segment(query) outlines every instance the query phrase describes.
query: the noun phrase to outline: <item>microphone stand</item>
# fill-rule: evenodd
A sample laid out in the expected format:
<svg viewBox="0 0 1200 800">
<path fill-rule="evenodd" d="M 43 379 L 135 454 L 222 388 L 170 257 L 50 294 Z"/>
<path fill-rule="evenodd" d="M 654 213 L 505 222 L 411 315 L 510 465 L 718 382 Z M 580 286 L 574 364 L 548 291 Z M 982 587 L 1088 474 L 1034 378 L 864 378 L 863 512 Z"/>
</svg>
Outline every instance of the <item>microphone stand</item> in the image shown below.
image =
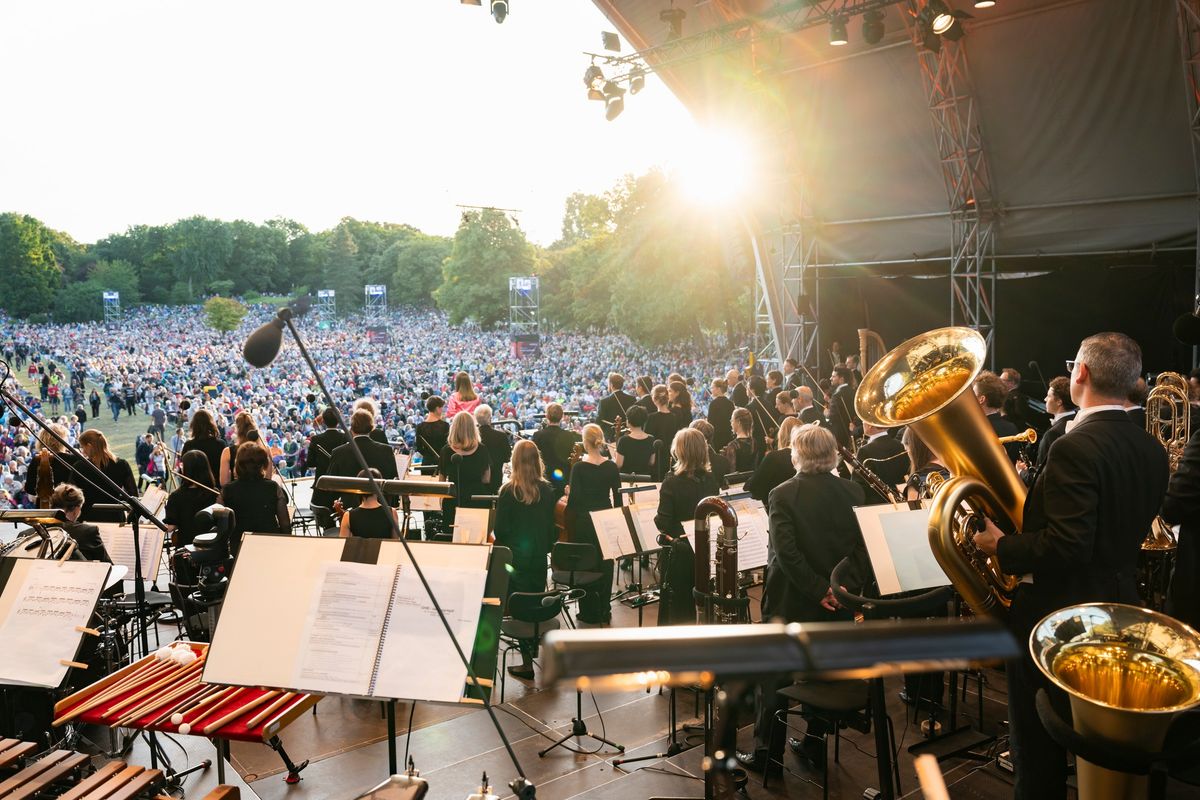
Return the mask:
<svg viewBox="0 0 1200 800">
<path fill-rule="evenodd" d="M 103 489 L 128 508 L 134 547 L 134 565 L 135 605 L 139 626 L 139 640 L 143 657 L 149 653 L 146 606 L 145 584 L 142 575 L 141 542 L 138 520 L 143 516 L 166 535 L 167 531 L 166 525 L 152 514 L 139 498 L 131 494 L 101 470 L 94 469 L 88 480 L 98 478 Z M 21 417 L 31 420 L 46 434 L 56 441 L 79 461 L 86 461 L 82 453 L 56 432 L 51 425 L 30 410 L 5 384 L 12 374 L 11 366 L 5 361 L 0 361 L 4 365 L 6 374 L 0 380 L 0 401 L 5 403 Z M 159 757 L 171 769 L 170 761 L 158 743 L 154 731 L 149 731 L 149 738 L 152 768 L 157 768 Z"/>
<path fill-rule="evenodd" d="M 387 518 L 394 536 L 400 541 L 413 568 L 460 660 L 466 668 L 470 684 L 476 686 L 480 685 L 470 661 L 465 655 L 441 606 L 426 577 L 393 515 L 387 514 Z M 329 407 L 336 409 L 336 404 L 292 320 L 293 311 L 285 306 L 277 312 L 277 319 L 264 325 L 249 338 L 273 326 L 281 331 L 286 328 L 297 346 Z M 533 800 L 536 796 L 536 787 L 526 776 L 486 694 L 482 692 L 483 705 L 518 775 L 508 786 L 519 800 Z M 348 442 L 360 469 L 366 471 L 366 478 L 374 495 L 381 505 L 387 506 L 388 502 L 381 485 L 369 472 L 370 468 L 361 450 L 346 425 L 343 415 L 338 411 L 338 427 L 348 436 Z M 262 366 L 274 359 L 278 352 L 278 345 L 271 341 L 275 352 Z M 274 340 L 277 335 L 268 333 Z M 388 708 L 395 708 L 390 702 Z"/>
</svg>

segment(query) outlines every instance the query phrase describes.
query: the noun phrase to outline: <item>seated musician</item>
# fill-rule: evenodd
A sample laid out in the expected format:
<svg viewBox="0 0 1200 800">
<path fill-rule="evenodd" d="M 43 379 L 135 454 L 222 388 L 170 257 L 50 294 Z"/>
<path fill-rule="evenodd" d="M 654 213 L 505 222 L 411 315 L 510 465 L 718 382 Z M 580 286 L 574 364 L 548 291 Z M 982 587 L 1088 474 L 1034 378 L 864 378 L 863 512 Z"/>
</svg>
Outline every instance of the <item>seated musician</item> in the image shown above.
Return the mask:
<svg viewBox="0 0 1200 800">
<path fill-rule="evenodd" d="M 182 479 L 180 487 L 170 494 L 165 507 L 164 520 L 171 535 L 172 544 L 176 547 L 182 547 L 192 543 L 196 535 L 205 532 L 195 521 L 196 513 L 217 501 L 218 494 L 209 460 L 203 451 L 193 450 L 182 454 L 180 474 Z"/>
<path fill-rule="evenodd" d="M 362 538 L 390 539 L 395 538 L 391 521 L 396 521 L 396 511 L 389 506 L 381 505 L 374 494 L 363 495 L 361 502 L 355 507 L 343 514 L 340 526 L 340 536 L 344 538 L 352 536 Z M 383 481 L 382 473 L 373 467 L 358 473 L 357 478 L 373 477 L 377 481 Z"/>
<path fill-rule="evenodd" d="M 718 482 L 710 471 L 707 440 L 698 429 L 688 428 L 677 432 L 670 451 L 675 462 L 670 475 L 663 479 L 655 521 L 661 540 L 667 543 L 662 552 L 660 570 L 662 577 L 659 610 L 659 625 L 693 623 L 696 618 L 695 604 L 692 594 L 694 582 L 693 568 L 694 552 L 692 546 L 683 536 L 683 522 L 694 519 L 696 508 L 700 501 L 719 492 Z"/>
<path fill-rule="evenodd" d="M 634 405 L 629 408 L 627 420 L 628 432 L 617 441 L 613 458 L 621 472 L 628 474 L 653 475 L 652 471 L 656 465 L 655 448 L 655 439 L 646 433 L 644 429 L 648 415 L 644 408 Z"/>
<path fill-rule="evenodd" d="M 94 524 L 81 522 L 80 519 L 85 500 L 84 494 L 79 487 L 68 483 L 60 483 L 54 487 L 50 497 L 50 508 L 63 509 L 67 520 L 62 526 L 64 531 L 76 542 L 78 552 L 90 561 L 112 562 L 100 535 L 99 528 Z"/>
<path fill-rule="evenodd" d="M 567 513 L 573 515 L 575 540 L 593 545 L 600 553 L 599 543 L 590 514 L 591 511 L 612 508 L 620 505 L 619 488 L 619 471 L 615 463 L 605 458 L 601 451 L 604 442 L 602 429 L 596 423 L 584 426 L 583 441 L 585 456 L 572 467 L 567 503 Z M 603 576 L 595 582 L 584 587 L 586 594 L 579 602 L 578 620 L 586 624 L 605 625 L 611 621 L 611 605 L 610 596 L 613 579 L 613 560 L 603 560 L 598 570 Z"/>
<path fill-rule="evenodd" d="M 230 551 L 234 556 L 239 551 L 242 535 L 247 532 L 278 533 L 290 533 L 290 521 L 287 494 L 280 484 L 271 479 L 271 467 L 267 451 L 261 444 L 251 439 L 238 446 L 234 469 L 235 479 L 222 487 L 220 503 L 234 512 L 235 521 L 229 544 Z"/>
</svg>

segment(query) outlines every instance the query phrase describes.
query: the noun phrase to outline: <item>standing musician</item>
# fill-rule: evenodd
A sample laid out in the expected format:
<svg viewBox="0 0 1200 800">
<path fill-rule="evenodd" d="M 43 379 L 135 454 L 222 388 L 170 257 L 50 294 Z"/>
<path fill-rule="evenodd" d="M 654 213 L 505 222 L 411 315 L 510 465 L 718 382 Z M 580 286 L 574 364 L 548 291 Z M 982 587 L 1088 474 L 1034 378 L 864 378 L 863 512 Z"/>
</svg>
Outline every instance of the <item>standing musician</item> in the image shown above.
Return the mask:
<svg viewBox="0 0 1200 800">
<path fill-rule="evenodd" d="M 97 511 L 92 508 L 96 503 L 109 504 L 120 502 L 120 498 L 110 494 L 105 487 L 105 482 L 93 473 L 100 472 L 131 495 L 137 495 L 137 488 L 132 469 L 126 460 L 118 458 L 113 454 L 103 433 L 95 429 L 82 431 L 77 444 L 85 460 L 77 464 L 77 470 L 89 486 L 89 492 L 84 501 L 83 518 L 87 521 L 125 522 L 125 514 L 120 511 Z"/>
<path fill-rule="evenodd" d="M 219 476 L 222 456 L 226 449 L 227 442 L 223 439 L 211 412 L 207 409 L 202 408 L 195 411 L 192 415 L 189 428 L 191 437 L 182 446 L 181 453 L 197 450 L 205 454 L 209 461 L 212 474 L 214 478 Z"/>
<path fill-rule="evenodd" d="M 756 445 L 760 450 L 764 450 L 770 446 L 778 427 L 778 421 L 775 416 L 774 403 L 768 395 L 767 383 L 763 377 L 755 375 L 749 381 L 749 398 L 747 407 L 751 414 L 752 422 L 752 434 Z"/>
<path fill-rule="evenodd" d="M 678 432 L 672 442 L 671 453 L 675 461 L 672 471 L 662 481 L 655 524 L 664 543 L 659 611 L 658 625 L 695 623 L 696 614 L 692 591 L 694 587 L 694 550 L 683 536 L 683 521 L 694 519 L 696 508 L 700 500 L 719 493 L 719 486 L 709 467 L 707 440 L 699 430 L 688 428 Z"/>
<path fill-rule="evenodd" d="M 503 469 L 505 464 L 509 462 L 512 452 L 512 445 L 507 433 L 494 427 L 492 423 L 493 410 L 489 405 L 480 403 L 473 412 L 478 428 L 480 441 L 488 453 L 491 464 L 491 472 L 488 487 L 488 493 L 493 494 L 497 493 L 503 481 Z"/>
<path fill-rule="evenodd" d="M 667 386 L 660 384 L 653 387 L 651 394 L 656 410 L 648 415 L 645 427 L 645 432 L 660 442 L 664 452 L 668 449 L 673 441 L 675 433 L 680 429 L 679 418 L 669 407 L 670 395 Z M 659 465 L 656 475 L 662 475 L 666 465 Z"/>
<path fill-rule="evenodd" d="M 749 400 L 748 388 L 747 383 L 752 373 L 750 369 L 746 370 L 744 380 L 742 374 L 736 369 L 732 369 L 727 372 L 726 381 L 730 388 L 730 396 L 732 401 L 736 407 L 744 408 L 748 406 Z"/>
<path fill-rule="evenodd" d="M 397 479 L 397 469 L 393 452 L 390 446 L 379 443 L 370 438 L 370 432 L 375 427 L 374 419 L 369 411 L 361 409 L 351 415 L 350 428 L 355 443 L 361 451 L 368 467 L 377 468 L 385 480 Z M 332 454 L 327 474 L 333 476 L 353 477 L 359 474 L 361 467 L 349 442 L 337 447 Z M 342 503 L 347 507 L 357 505 L 360 495 L 347 494 L 341 496 Z"/>
<path fill-rule="evenodd" d="M 729 463 L 733 472 L 737 473 L 751 471 L 757 467 L 762 449 L 752 435 L 752 416 L 750 410 L 743 408 L 737 408 L 732 415 L 732 426 L 735 437 L 723 450 L 722 454 Z"/>
<path fill-rule="evenodd" d="M 580 435 L 572 431 L 565 430 L 562 426 L 564 411 L 560 403 L 550 403 L 546 408 L 544 426 L 533 435 L 532 440 L 540 452 L 546 472 L 546 477 L 553 487 L 557 498 L 562 496 L 569 481 L 571 468 L 569 462 L 571 451 L 576 443 L 580 441 Z"/>
<path fill-rule="evenodd" d="M 630 408 L 627 420 L 628 432 L 619 439 L 610 451 L 615 462 L 620 470 L 625 473 L 641 475 L 654 475 L 657 464 L 655 448 L 656 440 L 644 431 L 648 415 L 642 407 L 636 405 Z"/>
<path fill-rule="evenodd" d="M 308 451 L 308 465 L 313 468 L 314 482 L 328 472 L 333 451 L 348 441 L 347 437 L 338 427 L 338 413 L 333 407 L 325 407 L 319 418 L 325 429 L 310 439 Z M 311 502 L 322 508 L 331 507 L 335 498 L 334 494 L 325 490 L 314 489 Z M 332 517 L 327 512 L 319 510 L 315 513 L 326 518 L 317 520 L 323 529 L 333 527 Z"/>
<path fill-rule="evenodd" d="M 984 531 L 973 536 L 975 544 L 985 553 L 996 556 L 1004 573 L 1024 576 L 1012 601 L 1009 622 L 1018 642 L 1028 642 L 1031 630 L 1046 614 L 1071 605 L 1094 602 L 1139 603 L 1136 573 L 1141 544 L 1162 504 L 1168 478 L 1167 454 L 1154 438 L 1132 422 L 1122 406 L 1141 370 L 1141 350 L 1133 340 L 1121 333 L 1099 333 L 1082 341 L 1075 359 L 1069 362 L 1071 398 L 1080 407 L 1073 427 L 1056 441 L 1045 466 L 1027 497 L 1020 535 L 1007 536 L 989 520 Z M 1026 648 L 1020 661 L 1009 669 L 1009 714 L 1017 799 L 1066 797 L 1066 754 L 1043 729 L 1034 704 L 1038 688 L 1054 691 L 1033 662 Z"/>
<path fill-rule="evenodd" d="M 342 516 L 339 534 L 343 539 L 352 536 L 362 538 L 389 539 L 395 538 L 392 522 L 396 520 L 396 513 L 393 508 L 380 504 L 376 496 L 372 493 L 363 496 L 361 502 L 355 507 L 350 509 Z M 374 478 L 377 482 L 383 479 L 378 469 L 370 468 L 358 473 L 357 478 Z"/>
<path fill-rule="evenodd" d="M 749 492 L 752 498 L 764 503 L 764 507 L 769 514 L 769 494 L 779 485 L 795 476 L 796 470 L 792 460 L 791 441 L 795 430 L 802 425 L 795 417 L 787 417 L 780 425 L 778 437 L 781 447 L 767 452 L 744 485 L 745 491 Z"/>
<path fill-rule="evenodd" d="M 828 427 L 829 424 L 820 410 L 815 406 L 813 391 L 809 386 L 802 385 L 793 390 L 793 409 L 803 424 L 814 424 Z"/>
<path fill-rule="evenodd" d="M 652 413 L 657 409 L 651 396 L 654 384 L 652 378 L 648 376 L 641 376 L 636 379 L 635 391 L 637 395 L 636 404 L 641 406 L 646 410 L 648 414 Z"/>
<path fill-rule="evenodd" d="M 38 453 L 28 464 L 24 490 L 29 496 L 37 498 L 38 508 L 52 508 L 51 497 L 55 487 L 63 483 L 67 483 L 73 478 L 75 457 L 67 451 L 59 439 L 66 439 L 68 432 L 65 427 L 57 423 L 53 423 L 49 426 L 58 438 L 45 431 L 40 431 L 36 437 L 40 447 Z"/>
<path fill-rule="evenodd" d="M 1036 462 L 1023 472 L 1022 476 L 1027 486 L 1032 486 L 1037 476 L 1044 467 L 1049 456 L 1050 446 L 1066 432 L 1068 424 L 1075 418 L 1077 409 L 1070 396 L 1070 379 L 1064 376 L 1059 376 L 1051 380 L 1045 398 L 1047 413 L 1052 414 L 1052 423 L 1048 430 L 1039 438 Z M 1144 427 L 1144 422 L 1138 427 Z"/>
<path fill-rule="evenodd" d="M 713 380 L 710 385 L 710 391 L 713 396 L 707 411 L 706 418 L 713 427 L 712 445 L 718 452 L 733 439 L 731 424 L 731 418 L 735 407 L 733 403 L 726 395 L 729 386 L 726 381 L 718 378 Z"/>
<path fill-rule="evenodd" d="M 491 460 L 486 447 L 481 444 L 477 423 L 472 413 L 464 410 L 457 413 L 453 418 L 447 446 L 443 448 L 439 462 L 439 472 L 444 479 L 454 483 L 456 498 L 443 500 L 443 512 L 446 523 L 453 526 L 457 507 L 489 507 L 489 501 L 471 499 L 475 496 L 488 495 L 491 478 Z"/>
<path fill-rule="evenodd" d="M 720 488 L 724 490 L 728 486 L 726 476 L 733 471 L 729 461 L 713 447 L 712 441 L 714 434 L 713 426 L 707 420 L 699 419 L 692 422 L 690 427 L 700 431 L 704 435 L 708 449 L 708 457 L 710 465 L 710 469 Z"/>
<path fill-rule="evenodd" d="M 856 454 L 859 461 L 867 469 L 878 476 L 887 486 L 898 486 L 903 485 L 908 474 L 908 461 L 905 446 L 899 439 L 890 435 L 888 430 L 864 422 L 864 432 L 867 437 L 866 443 L 860 446 Z M 867 504 L 878 504 L 888 502 L 888 498 L 882 497 L 862 476 L 855 474 L 852 479 L 864 488 Z"/>
<path fill-rule="evenodd" d="M 1200 425 L 1193 430 L 1175 472 L 1171 476 L 1161 513 L 1166 523 L 1180 526 L 1177 545 L 1175 570 L 1171 586 L 1171 615 L 1193 627 L 1200 626 L 1200 536 Z"/>
<path fill-rule="evenodd" d="M 614 424 L 618 418 L 628 422 L 629 411 L 638 400 L 623 391 L 624 377 L 614 372 L 608 375 L 608 387 L 610 393 L 599 401 L 596 423 L 600 425 L 605 434 L 606 439 L 611 441 L 616 438 Z"/>
<path fill-rule="evenodd" d="M 1001 411 L 1006 391 L 1005 383 L 996 375 L 988 371 L 983 371 L 977 377 L 972 387 L 978 402 L 997 437 L 1015 436 L 1018 432 L 1016 425 L 1001 415 Z M 1020 458 L 1020 442 L 1010 442 L 1003 445 L 1009 460 L 1015 464 Z"/>
<path fill-rule="evenodd" d="M 693 418 L 693 402 L 686 383 L 681 379 L 670 379 L 668 385 L 668 406 L 671 412 L 675 416 L 678 430 L 688 428 Z"/>
<path fill-rule="evenodd" d="M 373 398 L 365 396 L 355 401 L 352 407 L 351 414 L 361 409 L 370 412 L 373 422 L 380 418 L 379 406 Z M 374 425 L 369 435 L 372 440 L 382 444 L 388 445 L 388 441 L 386 433 L 380 426 Z"/>
<path fill-rule="evenodd" d="M 799 364 L 795 358 L 787 357 L 784 362 L 782 372 L 784 377 L 783 388 L 789 390 L 795 390 L 800 386 L 803 379 L 801 374 L 798 370 Z"/>
<path fill-rule="evenodd" d="M 590 424 L 584 427 L 582 439 L 586 455 L 572 467 L 567 502 L 567 513 L 574 515 L 574 536 L 578 541 L 592 545 L 601 554 L 595 529 L 589 512 L 620 506 L 619 490 L 620 486 L 619 471 L 615 463 L 604 457 L 601 452 L 604 442 L 602 429 L 598 425 Z M 613 560 L 602 560 L 598 569 L 602 577 L 593 583 L 583 587 L 586 593 L 579 603 L 578 620 L 586 624 L 605 625 L 611 621 L 611 606 L 610 595 L 613 579 Z"/>
<path fill-rule="evenodd" d="M 856 416 L 854 412 L 854 392 L 850 385 L 853 375 L 846 366 L 834 366 L 831 372 L 830 385 L 832 390 L 826 411 L 829 424 L 838 446 L 852 449 L 856 424 Z"/>
<path fill-rule="evenodd" d="M 928 447 L 913 427 L 906 427 L 901 437 L 902 443 L 908 455 L 908 468 L 909 474 L 905 489 L 905 501 L 917 501 L 930 498 L 941 483 L 950 477 L 949 470 Z"/>
<path fill-rule="evenodd" d="M 438 465 L 441 451 L 445 447 L 449 434 L 450 425 L 445 419 L 445 401 L 436 394 L 427 398 L 425 404 L 427 413 L 423 421 L 416 426 L 416 447 L 422 458 L 422 463 L 428 465 Z"/>
</svg>

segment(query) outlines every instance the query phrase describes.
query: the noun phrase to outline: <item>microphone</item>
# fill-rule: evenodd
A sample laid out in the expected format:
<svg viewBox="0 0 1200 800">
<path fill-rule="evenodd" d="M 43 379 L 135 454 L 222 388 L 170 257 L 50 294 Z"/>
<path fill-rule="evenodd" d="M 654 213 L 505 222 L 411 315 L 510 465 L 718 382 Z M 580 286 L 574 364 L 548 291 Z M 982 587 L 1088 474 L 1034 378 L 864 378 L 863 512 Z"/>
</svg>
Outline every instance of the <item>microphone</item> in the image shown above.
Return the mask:
<svg viewBox="0 0 1200 800">
<path fill-rule="evenodd" d="M 1172 327 L 1172 331 L 1177 340 L 1184 344 L 1193 346 L 1200 345 L 1200 318 L 1194 313 L 1185 313 L 1176 318 Z"/>
<path fill-rule="evenodd" d="M 278 356 L 282 343 L 282 331 L 291 314 L 290 309 L 284 308 L 279 311 L 276 319 L 270 321 L 261 326 L 248 337 L 243 349 L 243 357 L 251 365 L 258 368 L 266 367 Z"/>
<path fill-rule="evenodd" d="M 1028 362 L 1029 368 L 1037 373 L 1045 389 L 1048 391 L 1048 385 L 1037 361 L 1032 360 Z"/>
</svg>

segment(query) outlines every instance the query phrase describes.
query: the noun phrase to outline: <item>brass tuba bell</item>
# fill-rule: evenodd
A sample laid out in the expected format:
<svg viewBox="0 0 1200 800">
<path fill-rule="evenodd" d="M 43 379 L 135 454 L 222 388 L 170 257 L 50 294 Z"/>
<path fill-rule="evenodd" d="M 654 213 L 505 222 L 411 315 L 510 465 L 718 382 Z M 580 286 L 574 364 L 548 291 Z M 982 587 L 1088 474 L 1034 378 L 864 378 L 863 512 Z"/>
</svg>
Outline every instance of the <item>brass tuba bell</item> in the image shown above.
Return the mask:
<svg viewBox="0 0 1200 800">
<path fill-rule="evenodd" d="M 1128 605 L 1099 603 L 1073 606 L 1055 611 L 1036 625 L 1028 642 L 1033 660 L 1049 680 L 1069 695 L 1074 728 L 1083 738 L 1103 741 L 1133 753 L 1148 755 L 1160 751 L 1172 721 L 1178 714 L 1200 703 L 1200 637 L 1195 630 L 1166 615 Z M 1111 800 L 1148 796 L 1148 777 L 1110 771 L 1077 757 L 1076 766 L 1080 800 Z"/>
<path fill-rule="evenodd" d="M 906 341 L 882 357 L 863 378 L 855 397 L 856 412 L 866 423 L 885 428 L 909 425 L 953 475 L 933 497 L 928 535 L 933 553 L 957 590 L 976 613 L 1002 615 L 1010 605 L 1018 580 L 999 571 L 998 561 L 983 554 L 972 542 L 979 513 L 994 519 L 1007 534 L 1020 529 L 1026 490 L 970 388 L 985 364 L 986 344 L 980 333 L 968 328 L 950 327 L 930 331 Z"/>
</svg>

